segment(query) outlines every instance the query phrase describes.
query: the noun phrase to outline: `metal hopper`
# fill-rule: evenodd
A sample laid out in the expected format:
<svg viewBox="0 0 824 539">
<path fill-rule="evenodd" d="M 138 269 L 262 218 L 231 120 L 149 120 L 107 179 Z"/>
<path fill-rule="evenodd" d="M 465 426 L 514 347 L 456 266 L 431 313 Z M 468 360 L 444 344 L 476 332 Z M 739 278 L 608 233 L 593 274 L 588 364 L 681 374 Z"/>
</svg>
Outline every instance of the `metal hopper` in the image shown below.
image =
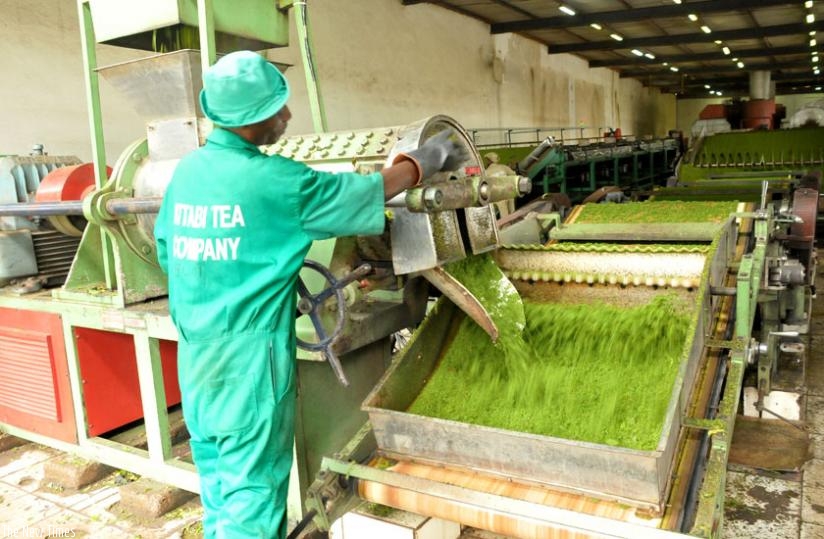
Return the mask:
<svg viewBox="0 0 824 539">
<path fill-rule="evenodd" d="M 202 116 L 197 98 L 202 87 L 200 51 L 187 49 L 170 53 L 156 55 L 111 65 L 98 69 L 98 73 L 125 97 L 129 100 L 136 112 L 147 122 L 165 119 Z"/>
<path fill-rule="evenodd" d="M 633 268 L 643 277 L 637 284 L 631 279 L 610 284 L 610 279 L 588 284 L 585 278 L 576 283 L 574 274 L 576 257 L 557 257 L 558 253 L 538 248 L 503 250 L 496 256 L 504 273 L 529 272 L 530 278 L 515 283 L 522 296 L 538 301 L 557 301 L 575 303 L 596 301 L 641 304 L 666 291 L 682 294 L 692 306 L 692 326 L 673 388 L 657 447 L 652 452 L 505 430 L 415 415 L 406 411 L 434 372 L 462 315 L 449 302 L 441 302 L 420 327 L 412 341 L 364 403 L 381 453 L 391 458 L 410 459 L 471 469 L 604 499 L 618 500 L 661 515 L 668 495 L 681 427 L 716 303 L 710 293 L 710 283 L 719 283 L 726 273 L 728 259 L 736 239 L 734 226 L 728 222 L 717 228 L 716 242 L 699 255 L 689 252 L 639 257 L 636 253 L 622 252 L 620 246 L 602 255 L 606 264 L 621 271 Z M 648 282 L 647 270 L 654 267 L 662 268 L 665 287 L 659 287 L 658 280 Z M 596 254 L 578 257 L 585 262 L 583 272 L 590 273 Z M 666 268 L 680 272 L 674 288 L 666 274 Z M 689 275 L 682 275 L 684 268 L 692 268 Z M 656 264 L 656 256 L 662 256 L 662 264 Z M 553 279 L 558 274 L 572 278 Z"/>
</svg>

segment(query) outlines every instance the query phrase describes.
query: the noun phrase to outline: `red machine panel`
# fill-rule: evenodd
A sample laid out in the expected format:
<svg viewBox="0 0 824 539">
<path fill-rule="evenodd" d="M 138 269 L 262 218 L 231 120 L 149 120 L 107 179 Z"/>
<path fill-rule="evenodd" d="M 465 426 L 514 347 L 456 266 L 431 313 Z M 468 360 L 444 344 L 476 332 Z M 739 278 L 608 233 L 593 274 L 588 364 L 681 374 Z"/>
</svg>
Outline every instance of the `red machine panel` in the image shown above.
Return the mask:
<svg viewBox="0 0 824 539">
<path fill-rule="evenodd" d="M 0 392 L 0 422 L 70 443 L 77 443 L 77 436 L 61 317 L 57 314 L 6 308 L 0 308 Z"/>
<path fill-rule="evenodd" d="M 97 436 L 128 424 L 143 417 L 133 335 L 83 328 L 74 328 L 74 332 L 82 380 L 89 436 Z M 176 343 L 172 341 L 160 341 L 161 360 L 167 406 L 171 406 L 180 402 L 180 393 L 177 374 L 177 352 Z"/>
</svg>

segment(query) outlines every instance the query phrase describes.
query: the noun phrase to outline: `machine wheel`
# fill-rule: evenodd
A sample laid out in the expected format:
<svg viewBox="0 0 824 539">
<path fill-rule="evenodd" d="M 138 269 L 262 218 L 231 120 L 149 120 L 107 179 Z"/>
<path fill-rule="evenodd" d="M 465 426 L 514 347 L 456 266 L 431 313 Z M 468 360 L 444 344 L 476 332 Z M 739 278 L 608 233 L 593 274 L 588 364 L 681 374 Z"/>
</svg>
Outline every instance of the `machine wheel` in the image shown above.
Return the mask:
<svg viewBox="0 0 824 539">
<path fill-rule="evenodd" d="M 306 259 L 303 266 L 321 274 L 324 278 L 328 286 L 316 294 L 311 294 L 300 275 L 297 281 L 297 288 L 299 296 L 297 307 L 298 317 L 308 315 L 311 320 L 318 338 L 318 342 L 312 343 L 296 339 L 297 346 L 305 350 L 322 352 L 332 368 L 341 384 L 345 386 L 349 385 L 339 360 L 331 347 L 342 331 L 345 320 L 345 298 L 343 289 L 352 282 L 361 278 L 370 273 L 372 269 L 369 264 L 364 264 L 340 279 L 336 279 L 328 268 L 315 261 Z M 337 302 L 335 326 L 331 333 L 327 333 L 320 318 L 320 310 L 322 305 L 334 295 Z"/>
</svg>

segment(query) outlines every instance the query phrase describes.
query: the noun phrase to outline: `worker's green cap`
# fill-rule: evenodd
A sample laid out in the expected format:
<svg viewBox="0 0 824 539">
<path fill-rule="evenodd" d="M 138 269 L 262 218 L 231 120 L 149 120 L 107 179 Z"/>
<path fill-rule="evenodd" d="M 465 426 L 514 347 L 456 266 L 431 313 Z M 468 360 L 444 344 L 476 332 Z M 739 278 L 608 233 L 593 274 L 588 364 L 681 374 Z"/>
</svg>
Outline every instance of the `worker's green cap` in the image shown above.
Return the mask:
<svg viewBox="0 0 824 539">
<path fill-rule="evenodd" d="M 199 95 L 201 108 L 206 117 L 218 125 L 226 127 L 238 127 L 253 124 L 267 119 L 276 114 L 286 103 L 290 94 L 287 81 L 278 69 L 259 54 L 251 51 L 237 51 L 229 54 L 221 58 L 203 74 L 204 87 Z"/>
</svg>

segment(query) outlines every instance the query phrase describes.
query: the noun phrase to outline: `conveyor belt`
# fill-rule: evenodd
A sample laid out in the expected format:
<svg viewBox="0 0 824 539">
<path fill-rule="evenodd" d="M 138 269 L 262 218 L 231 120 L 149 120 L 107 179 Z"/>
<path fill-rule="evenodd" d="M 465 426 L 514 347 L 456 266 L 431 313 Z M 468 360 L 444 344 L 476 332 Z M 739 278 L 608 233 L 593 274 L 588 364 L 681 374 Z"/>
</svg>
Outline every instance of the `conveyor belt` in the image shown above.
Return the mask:
<svg viewBox="0 0 824 539">
<path fill-rule="evenodd" d="M 409 461 L 397 461 L 391 467 L 371 472 L 380 480 L 359 480 L 358 493 L 364 500 L 456 522 L 513 538 L 534 539 L 584 539 L 606 537 L 658 538 L 678 537 L 678 535 L 658 528 L 662 518 L 646 514 L 635 507 L 582 494 L 573 494 L 468 470 Z M 392 480 L 382 476 L 397 475 L 404 477 L 405 484 L 392 484 Z M 358 470 L 352 469 L 353 475 L 359 475 Z M 581 530 L 599 530 L 586 532 Z"/>
</svg>

